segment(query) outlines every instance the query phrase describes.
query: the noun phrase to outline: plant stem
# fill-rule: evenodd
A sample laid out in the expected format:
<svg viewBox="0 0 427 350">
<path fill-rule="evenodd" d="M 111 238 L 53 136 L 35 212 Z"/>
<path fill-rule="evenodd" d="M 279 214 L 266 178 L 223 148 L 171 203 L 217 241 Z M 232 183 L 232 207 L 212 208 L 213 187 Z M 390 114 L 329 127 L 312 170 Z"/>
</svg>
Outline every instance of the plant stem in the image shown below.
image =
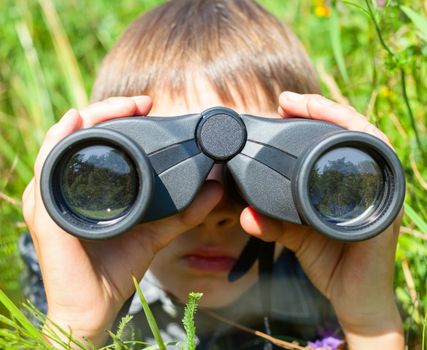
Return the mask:
<svg viewBox="0 0 427 350">
<path fill-rule="evenodd" d="M 413 113 L 408 96 L 407 92 L 406 83 L 406 75 L 403 67 L 399 67 L 400 74 L 402 91 L 405 104 L 409 117 L 411 125 L 415 135 L 417 145 L 421 153 L 423 160 L 426 160 L 426 157 L 418 131 Z M 383 37 L 378 23 L 376 20 L 374 13 L 370 4 L 370 0 L 365 0 L 366 5 L 367 3 L 368 10 L 376 30 L 379 39 L 382 46 L 393 60 L 396 60 L 396 56 L 389 47 L 386 43 Z"/>
<path fill-rule="evenodd" d="M 409 100 L 407 93 L 406 84 L 406 76 L 405 72 L 403 68 L 400 68 L 401 82 L 403 98 L 410 118 L 411 125 L 413 129 L 415 134 L 416 142 L 421 153 L 423 160 L 426 160 L 426 155 L 424 150 L 422 146 L 422 143 L 420 138 L 413 113 Z"/>
<path fill-rule="evenodd" d="M 381 44 L 383 47 L 391 57 L 395 57 L 394 53 L 391 50 L 385 42 L 385 41 L 380 30 L 378 22 L 376 20 L 371 6 L 369 0 L 365 0 L 366 3 L 372 20 L 374 25 Z"/>
</svg>

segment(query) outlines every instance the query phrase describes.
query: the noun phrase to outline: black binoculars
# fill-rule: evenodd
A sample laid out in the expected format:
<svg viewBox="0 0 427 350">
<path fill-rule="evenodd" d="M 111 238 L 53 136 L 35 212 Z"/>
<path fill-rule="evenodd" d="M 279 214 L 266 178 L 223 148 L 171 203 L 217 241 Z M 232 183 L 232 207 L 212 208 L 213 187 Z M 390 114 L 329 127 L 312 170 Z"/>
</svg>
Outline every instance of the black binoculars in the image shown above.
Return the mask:
<svg viewBox="0 0 427 350">
<path fill-rule="evenodd" d="M 226 107 L 214 107 L 200 113 L 173 117 L 135 117 L 115 119 L 71 134 L 55 146 L 45 161 L 41 178 L 41 192 L 46 209 L 54 221 L 67 232 L 83 239 L 105 239 L 124 233 L 138 223 L 152 221 L 178 213 L 191 203 L 215 163 L 223 163 L 241 197 L 258 212 L 273 218 L 293 223 L 308 225 L 331 238 L 347 241 L 359 241 L 375 236 L 389 226 L 398 214 L 404 200 L 405 186 L 403 169 L 395 153 L 382 141 L 366 133 L 349 131 L 330 123 L 303 119 L 273 119 L 237 113 Z"/>
</svg>

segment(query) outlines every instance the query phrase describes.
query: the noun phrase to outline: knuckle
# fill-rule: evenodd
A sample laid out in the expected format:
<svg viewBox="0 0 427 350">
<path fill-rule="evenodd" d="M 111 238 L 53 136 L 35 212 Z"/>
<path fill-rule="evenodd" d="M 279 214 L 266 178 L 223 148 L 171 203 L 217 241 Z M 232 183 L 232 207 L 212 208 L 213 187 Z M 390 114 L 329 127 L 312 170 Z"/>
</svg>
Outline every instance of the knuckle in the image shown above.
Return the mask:
<svg viewBox="0 0 427 350">
<path fill-rule="evenodd" d="M 36 160 L 33 167 L 33 172 L 35 175 L 39 174 L 41 170 L 40 161 L 40 160 L 36 158 Z"/>
<path fill-rule="evenodd" d="M 24 220 L 27 225 L 27 226 L 31 226 L 33 217 L 34 200 L 33 196 L 29 196 L 23 201 L 22 205 L 22 209 L 23 215 Z"/>
<path fill-rule="evenodd" d="M 39 154 L 36 159 L 33 167 L 33 171 L 36 177 L 39 176 L 40 176 L 43 166 L 44 162 L 43 155 L 39 153 Z"/>
<path fill-rule="evenodd" d="M 308 98 L 313 100 L 314 99 L 318 100 L 323 99 L 325 99 L 325 97 L 319 94 L 312 94 L 308 95 Z"/>
<path fill-rule="evenodd" d="M 34 177 L 33 177 L 24 190 L 24 191 L 21 198 L 22 202 L 24 202 L 27 197 L 32 189 L 34 180 Z"/>
<path fill-rule="evenodd" d="M 312 116 L 316 115 L 316 112 L 319 108 L 319 100 L 320 102 L 322 97 L 319 95 L 311 95 L 307 97 L 306 104 L 307 113 L 309 117 L 314 117 Z"/>
<path fill-rule="evenodd" d="M 372 133 L 372 125 L 368 123 L 364 124 L 364 125 L 362 129 L 363 132 L 368 133 Z"/>
<path fill-rule="evenodd" d="M 367 122 L 364 126 L 362 131 L 364 132 L 378 137 L 379 133 L 379 130 L 373 125 Z"/>
</svg>

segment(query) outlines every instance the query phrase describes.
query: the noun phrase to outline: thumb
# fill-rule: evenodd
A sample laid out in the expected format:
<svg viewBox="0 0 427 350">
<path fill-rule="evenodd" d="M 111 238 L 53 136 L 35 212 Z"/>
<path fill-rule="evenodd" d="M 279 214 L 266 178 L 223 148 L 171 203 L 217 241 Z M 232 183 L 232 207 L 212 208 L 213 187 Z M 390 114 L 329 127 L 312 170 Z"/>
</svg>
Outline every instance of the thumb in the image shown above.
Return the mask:
<svg viewBox="0 0 427 350">
<path fill-rule="evenodd" d="M 151 222 L 145 223 L 132 231 L 137 232 L 143 230 L 143 236 L 153 242 L 155 242 L 153 249 L 156 252 L 161 249 L 178 236 L 190 230 L 203 222 L 206 217 L 215 207 L 220 201 L 223 195 L 223 187 L 219 182 L 212 180 L 208 180 L 204 184 L 190 205 L 190 206 L 178 214 Z"/>
<path fill-rule="evenodd" d="M 249 234 L 262 240 L 271 242 L 272 241 L 277 242 L 287 248 L 296 253 L 300 248 L 305 238 L 309 235 L 313 233 L 313 231 L 310 227 L 278 220 L 266 216 L 259 213 L 249 206 L 242 211 L 240 218 L 240 222 L 243 229 Z"/>
</svg>

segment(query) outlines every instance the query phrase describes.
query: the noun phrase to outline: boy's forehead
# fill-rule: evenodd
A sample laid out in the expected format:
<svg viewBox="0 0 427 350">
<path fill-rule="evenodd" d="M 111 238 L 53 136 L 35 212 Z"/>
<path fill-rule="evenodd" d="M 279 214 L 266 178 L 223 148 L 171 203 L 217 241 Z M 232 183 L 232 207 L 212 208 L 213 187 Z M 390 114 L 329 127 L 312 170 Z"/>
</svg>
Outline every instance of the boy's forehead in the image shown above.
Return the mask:
<svg viewBox="0 0 427 350">
<path fill-rule="evenodd" d="M 280 118 L 279 114 L 265 106 L 261 106 L 255 103 L 244 103 L 241 99 L 238 94 L 230 90 L 233 99 L 233 103 L 224 103 L 219 94 L 215 91 L 210 83 L 206 79 L 198 77 L 190 82 L 182 93 L 161 93 L 152 95 L 153 101 L 153 106 L 149 114 L 151 116 L 175 116 L 193 113 L 199 113 L 208 108 L 218 106 L 223 106 L 231 108 L 241 114 L 245 113 L 270 118 Z M 247 88 L 257 88 L 253 86 Z"/>
</svg>

